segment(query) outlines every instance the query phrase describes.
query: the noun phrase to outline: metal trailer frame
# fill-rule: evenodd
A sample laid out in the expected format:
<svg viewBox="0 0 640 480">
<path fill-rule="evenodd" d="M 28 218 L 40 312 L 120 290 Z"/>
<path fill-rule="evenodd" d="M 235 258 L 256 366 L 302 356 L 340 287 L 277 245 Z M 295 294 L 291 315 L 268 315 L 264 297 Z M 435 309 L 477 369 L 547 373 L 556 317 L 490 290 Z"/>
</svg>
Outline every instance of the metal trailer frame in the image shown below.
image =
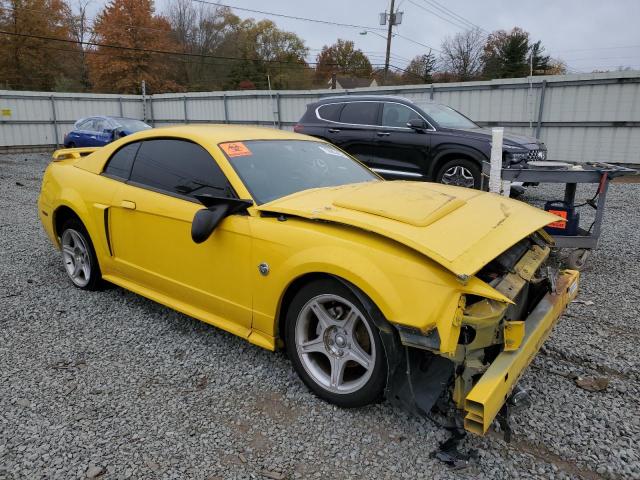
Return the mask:
<svg viewBox="0 0 640 480">
<path fill-rule="evenodd" d="M 550 183 L 565 184 L 564 200 L 568 205 L 575 206 L 575 196 L 577 184 L 599 184 L 597 195 L 596 212 L 594 221 L 589 231 L 579 227 L 576 235 L 552 235 L 555 241 L 555 248 L 571 248 L 575 249 L 569 257 L 568 262 L 573 269 L 582 267 L 590 249 L 596 249 L 600 237 L 607 193 L 610 181 L 614 178 L 636 174 L 636 170 L 607 163 L 597 162 L 578 163 L 574 162 L 557 162 L 558 166 L 550 165 L 555 162 L 545 161 L 543 166 L 537 166 L 535 162 L 526 165 L 522 168 L 502 168 L 501 173 L 502 180 L 514 182 L 535 183 Z M 491 165 L 487 162 L 483 162 L 483 177 L 487 177 Z"/>
</svg>

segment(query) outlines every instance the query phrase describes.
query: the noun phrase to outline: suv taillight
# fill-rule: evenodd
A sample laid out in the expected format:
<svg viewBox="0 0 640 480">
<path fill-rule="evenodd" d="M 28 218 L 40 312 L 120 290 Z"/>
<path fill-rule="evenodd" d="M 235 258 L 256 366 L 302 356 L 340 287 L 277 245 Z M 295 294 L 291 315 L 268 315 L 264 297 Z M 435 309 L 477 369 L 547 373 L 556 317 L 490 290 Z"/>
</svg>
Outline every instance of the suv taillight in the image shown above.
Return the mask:
<svg viewBox="0 0 640 480">
<path fill-rule="evenodd" d="M 304 130 L 303 125 L 299 124 L 295 124 L 293 128 L 293 131 L 297 133 L 300 133 Z"/>
</svg>

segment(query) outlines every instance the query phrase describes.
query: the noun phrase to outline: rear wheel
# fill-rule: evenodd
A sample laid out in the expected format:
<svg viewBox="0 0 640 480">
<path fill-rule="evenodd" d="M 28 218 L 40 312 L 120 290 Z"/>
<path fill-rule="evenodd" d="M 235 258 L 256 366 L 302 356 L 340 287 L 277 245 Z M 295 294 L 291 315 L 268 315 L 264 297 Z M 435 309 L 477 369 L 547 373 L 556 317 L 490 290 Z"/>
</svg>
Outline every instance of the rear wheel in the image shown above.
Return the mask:
<svg viewBox="0 0 640 480">
<path fill-rule="evenodd" d="M 446 162 L 437 172 L 435 180 L 440 183 L 457 186 L 465 187 L 469 188 L 480 189 L 481 183 L 481 171 L 479 165 L 474 161 L 466 159 L 455 159 Z"/>
<path fill-rule="evenodd" d="M 288 310 L 286 320 L 286 342 L 288 354 L 296 371 L 306 385 L 321 398 L 342 407 L 360 407 L 377 401 L 381 398 L 386 379 L 386 363 L 384 351 L 378 331 L 365 308 L 348 288 L 335 280 L 321 280 L 306 285 L 295 296 Z"/>
<path fill-rule="evenodd" d="M 89 290 L 95 290 L 101 278 L 101 273 L 95 252 L 89 236 L 84 226 L 79 220 L 73 218 L 64 223 L 61 234 L 61 250 L 63 263 L 68 276 L 74 285 L 79 288 Z"/>
</svg>

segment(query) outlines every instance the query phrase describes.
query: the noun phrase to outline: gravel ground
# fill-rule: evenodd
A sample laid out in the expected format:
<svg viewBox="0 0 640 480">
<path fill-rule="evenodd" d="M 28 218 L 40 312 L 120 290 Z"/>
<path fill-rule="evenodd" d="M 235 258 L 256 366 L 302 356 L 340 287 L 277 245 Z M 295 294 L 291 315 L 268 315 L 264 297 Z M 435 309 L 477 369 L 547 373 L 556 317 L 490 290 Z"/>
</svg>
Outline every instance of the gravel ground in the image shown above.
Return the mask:
<svg viewBox="0 0 640 480">
<path fill-rule="evenodd" d="M 640 478 L 640 387 L 637 306 L 640 277 L 638 268 L 640 184 L 612 185 L 600 249 L 591 256 L 583 273 L 582 290 L 521 382 L 533 391 L 533 407 L 514 419 L 514 440 L 507 445 L 498 434 L 469 438 L 468 446 L 479 450 L 478 460 L 464 470 L 454 471 L 429 456 L 448 435 L 425 419 L 414 418 L 383 404 L 356 410 L 340 410 L 317 399 L 306 390 L 283 354 L 267 352 L 240 339 L 114 286 L 99 292 L 83 292 L 70 286 L 57 253 L 44 235 L 36 215 L 36 197 L 48 156 L 36 154 L 0 155 L 0 478 L 272 478 Z M 575 386 L 575 376 L 605 376 L 611 381 L 606 391 L 590 392 Z M 528 199 L 534 203 L 545 198 L 562 198 L 551 188 L 534 188 Z M 592 187 L 577 191 L 579 198 L 591 197 Z"/>
</svg>

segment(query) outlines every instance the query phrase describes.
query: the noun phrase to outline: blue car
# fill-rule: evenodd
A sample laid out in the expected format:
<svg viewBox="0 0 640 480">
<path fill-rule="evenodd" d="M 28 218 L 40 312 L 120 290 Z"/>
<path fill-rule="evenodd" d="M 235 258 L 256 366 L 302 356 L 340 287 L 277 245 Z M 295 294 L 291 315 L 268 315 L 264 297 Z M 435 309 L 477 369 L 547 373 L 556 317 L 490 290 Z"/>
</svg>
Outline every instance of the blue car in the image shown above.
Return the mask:
<svg viewBox="0 0 640 480">
<path fill-rule="evenodd" d="M 102 146 L 120 138 L 135 132 L 152 128 L 152 127 L 139 120 L 121 117 L 96 116 L 81 119 L 76 122 L 72 131 L 65 135 L 64 144 L 66 148 Z"/>
</svg>

